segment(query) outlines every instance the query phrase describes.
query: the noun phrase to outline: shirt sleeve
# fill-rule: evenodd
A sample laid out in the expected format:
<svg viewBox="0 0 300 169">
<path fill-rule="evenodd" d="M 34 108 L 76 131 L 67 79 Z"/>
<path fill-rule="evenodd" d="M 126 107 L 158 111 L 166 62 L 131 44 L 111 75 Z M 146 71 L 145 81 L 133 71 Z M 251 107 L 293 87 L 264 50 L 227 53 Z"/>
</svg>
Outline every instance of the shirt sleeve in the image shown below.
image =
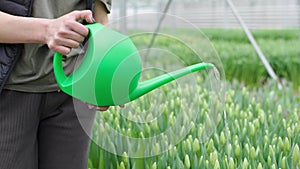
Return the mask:
<svg viewBox="0 0 300 169">
<path fill-rule="evenodd" d="M 105 6 L 108 13 L 110 13 L 111 9 L 112 0 L 100 0 L 100 2 L 102 2 Z"/>
</svg>

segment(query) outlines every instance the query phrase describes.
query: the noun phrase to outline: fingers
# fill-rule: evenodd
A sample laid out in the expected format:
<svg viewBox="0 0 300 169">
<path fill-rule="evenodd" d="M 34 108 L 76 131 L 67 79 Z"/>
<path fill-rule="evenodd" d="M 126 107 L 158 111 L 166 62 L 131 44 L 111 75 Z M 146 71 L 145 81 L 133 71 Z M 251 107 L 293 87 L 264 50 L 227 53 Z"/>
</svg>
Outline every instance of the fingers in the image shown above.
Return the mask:
<svg viewBox="0 0 300 169">
<path fill-rule="evenodd" d="M 90 109 L 94 109 L 98 111 L 104 111 L 108 110 L 110 106 L 103 106 L 99 107 L 101 106 L 96 106 L 89 104 L 88 105 L 89 110 Z"/>
<path fill-rule="evenodd" d="M 93 15 L 91 11 L 89 10 L 85 10 L 81 11 L 74 11 L 70 13 L 70 17 L 74 17 L 73 18 L 69 20 L 71 21 L 66 23 L 68 27 L 77 33 L 83 36 L 87 36 L 89 31 L 88 30 L 85 26 L 78 22 L 76 21 L 83 19 L 87 21 L 89 23 L 93 23 L 96 21 L 93 19 Z"/>
<path fill-rule="evenodd" d="M 73 31 L 78 34 L 85 37 L 87 36 L 89 32 L 88 28 L 85 27 L 85 26 L 78 22 L 74 21 L 70 22 L 69 21 L 68 25 L 67 25 L 70 30 Z"/>
<path fill-rule="evenodd" d="M 51 45 L 48 45 L 50 49 L 56 52 L 58 52 L 64 55 L 66 55 L 70 53 L 71 51 L 71 49 L 67 47 L 60 45 L 56 45 L 52 47 Z"/>
<path fill-rule="evenodd" d="M 83 10 L 85 11 L 74 11 L 59 18 L 55 19 L 49 24 L 46 37 L 46 42 L 51 50 L 67 55 L 71 50 L 71 48 L 77 48 L 87 35 L 88 35 L 89 31 L 85 26 L 78 22 L 78 20 L 85 19 L 87 22 L 92 23 L 94 22 L 92 15 L 92 12 L 88 10 Z"/>
<path fill-rule="evenodd" d="M 48 47 L 52 50 L 60 53 L 64 55 L 66 55 L 71 52 L 71 48 L 77 48 L 80 44 L 81 43 L 76 40 L 71 39 L 73 38 L 65 38 L 58 35 L 58 36 L 55 37 L 48 43 Z M 78 39 L 79 39 L 81 40 L 82 39 L 78 37 Z"/>
<path fill-rule="evenodd" d="M 83 36 L 75 32 L 71 31 L 67 33 L 65 32 L 64 34 L 63 32 L 59 35 L 62 37 L 66 38 L 67 39 L 71 39 L 75 41 L 80 42 L 80 43 L 84 41 L 85 37 L 86 36 Z"/>
<path fill-rule="evenodd" d="M 96 107 L 96 110 L 101 111 L 105 111 L 109 109 L 109 106 L 105 106 L 107 107 Z"/>
<path fill-rule="evenodd" d="M 87 104 L 89 109 L 94 109 L 98 111 L 105 111 L 109 109 L 111 107 L 109 106 L 96 106 L 89 104 Z M 121 108 L 124 108 L 126 106 L 124 105 L 120 105 Z"/>
<path fill-rule="evenodd" d="M 88 23 L 94 23 L 93 15 L 91 11 L 89 10 L 85 10 L 81 11 L 75 11 L 73 12 L 74 16 L 76 21 L 77 19 L 77 21 L 81 19 L 85 19 Z"/>
</svg>

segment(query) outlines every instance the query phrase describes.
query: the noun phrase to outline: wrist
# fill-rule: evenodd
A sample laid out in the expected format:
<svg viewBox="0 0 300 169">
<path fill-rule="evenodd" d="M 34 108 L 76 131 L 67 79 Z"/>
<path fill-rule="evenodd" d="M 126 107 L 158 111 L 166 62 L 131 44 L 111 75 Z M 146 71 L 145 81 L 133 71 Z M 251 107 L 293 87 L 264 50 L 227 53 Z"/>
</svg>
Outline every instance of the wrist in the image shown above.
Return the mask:
<svg viewBox="0 0 300 169">
<path fill-rule="evenodd" d="M 37 29 L 40 29 L 36 31 L 39 32 L 36 34 L 38 35 L 34 37 L 37 39 L 34 39 L 35 42 L 40 43 L 47 44 L 47 36 L 51 20 L 52 19 L 37 19 L 40 21 L 37 21 L 39 26 L 38 27 Z"/>
</svg>

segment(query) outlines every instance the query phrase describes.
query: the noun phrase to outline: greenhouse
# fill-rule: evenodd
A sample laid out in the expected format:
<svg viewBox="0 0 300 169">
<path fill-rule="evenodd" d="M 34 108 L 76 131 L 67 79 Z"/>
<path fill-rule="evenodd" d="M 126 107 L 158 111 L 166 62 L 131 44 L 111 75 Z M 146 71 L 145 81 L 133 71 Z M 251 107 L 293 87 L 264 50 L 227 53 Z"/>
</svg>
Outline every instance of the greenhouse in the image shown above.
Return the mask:
<svg viewBox="0 0 300 169">
<path fill-rule="evenodd" d="M 272 168 L 293 169 L 300 168 L 300 92 L 300 1 L 294 0 L 268 0 L 264 1 L 252 0 L 238 0 L 210 1 L 195 0 L 179 1 L 175 0 L 155 1 L 147 1 L 122 0 L 114 3 L 110 17 L 110 26 L 114 29 L 127 35 L 137 47 L 142 61 L 143 68 L 140 81 L 145 81 L 154 77 L 174 71 L 191 65 L 204 62 L 213 64 L 214 68 L 196 72 L 180 78 L 160 87 L 129 103 L 125 103 L 125 108 L 114 107 L 105 112 L 97 114 L 93 130 L 89 162 L 89 169 L 178 169 L 227 168 L 231 169 L 240 168 Z"/>
</svg>

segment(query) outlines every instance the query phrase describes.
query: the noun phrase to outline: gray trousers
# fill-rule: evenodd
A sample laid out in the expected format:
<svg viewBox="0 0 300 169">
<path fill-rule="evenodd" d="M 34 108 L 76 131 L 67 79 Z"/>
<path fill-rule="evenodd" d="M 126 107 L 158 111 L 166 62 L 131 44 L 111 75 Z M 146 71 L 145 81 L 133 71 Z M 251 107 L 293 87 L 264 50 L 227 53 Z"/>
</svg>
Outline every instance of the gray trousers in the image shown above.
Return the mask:
<svg viewBox="0 0 300 169">
<path fill-rule="evenodd" d="M 91 132 L 95 112 L 88 109 L 85 104 L 78 101 L 75 106 L 81 105 L 76 110 L 76 112 L 81 111 L 78 116 L 74 109 L 74 99 L 61 92 L 43 93 L 27 93 L 5 90 L 0 95 L 0 169 L 87 169 L 87 164 L 90 139 L 86 132 Z M 85 131 L 78 119 L 84 123 Z"/>
</svg>

